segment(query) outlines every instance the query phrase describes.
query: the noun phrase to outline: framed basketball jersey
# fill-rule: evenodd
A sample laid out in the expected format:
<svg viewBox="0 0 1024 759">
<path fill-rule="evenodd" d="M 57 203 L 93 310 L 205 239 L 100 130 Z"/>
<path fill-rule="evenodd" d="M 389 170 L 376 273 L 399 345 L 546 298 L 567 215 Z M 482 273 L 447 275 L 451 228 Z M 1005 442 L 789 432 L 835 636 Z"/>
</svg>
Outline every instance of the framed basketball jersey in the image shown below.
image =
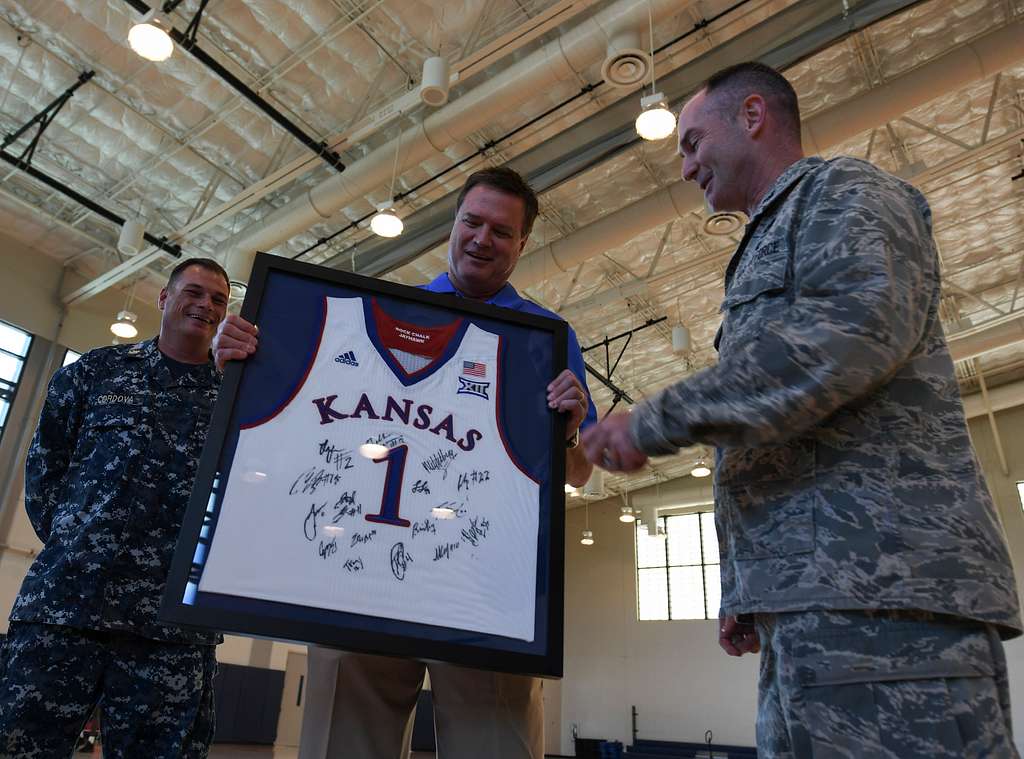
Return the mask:
<svg viewBox="0 0 1024 759">
<path fill-rule="evenodd" d="M 258 256 L 240 315 L 260 327 L 259 349 L 246 361 L 228 365 L 169 576 L 162 614 L 169 622 L 230 632 L 327 645 L 354 651 L 435 660 L 501 671 L 559 677 L 562 670 L 565 420 L 547 408 L 545 387 L 566 365 L 567 328 L 565 322 L 266 255 Z"/>
</svg>

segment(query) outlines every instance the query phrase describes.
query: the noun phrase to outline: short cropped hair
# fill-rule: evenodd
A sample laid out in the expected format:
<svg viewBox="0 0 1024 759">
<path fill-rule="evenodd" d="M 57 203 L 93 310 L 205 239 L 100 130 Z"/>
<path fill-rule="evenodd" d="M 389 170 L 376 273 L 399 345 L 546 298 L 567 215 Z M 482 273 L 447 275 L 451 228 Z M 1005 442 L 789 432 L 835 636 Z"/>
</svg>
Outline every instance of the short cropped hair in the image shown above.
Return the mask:
<svg viewBox="0 0 1024 759">
<path fill-rule="evenodd" d="M 759 94 L 769 102 L 782 117 L 783 122 L 787 122 L 797 140 L 800 140 L 800 116 L 798 100 L 795 90 L 785 77 L 771 67 L 755 61 L 750 61 L 733 65 L 718 71 L 706 80 L 702 87 L 707 94 L 718 93 L 719 106 L 716 110 L 728 116 L 734 116 L 739 109 L 743 100 L 753 93 Z"/>
<path fill-rule="evenodd" d="M 489 167 L 473 173 L 468 177 L 459 194 L 457 201 L 457 212 L 461 207 L 465 198 L 471 189 L 478 185 L 483 185 L 523 199 L 525 213 L 521 232 L 524 238 L 528 237 L 539 212 L 539 203 L 535 190 L 515 171 L 506 167 Z"/>
<path fill-rule="evenodd" d="M 216 274 L 223 278 L 230 290 L 230 280 L 226 271 L 219 263 L 212 259 L 208 258 L 195 257 L 186 259 L 177 264 L 171 273 L 166 284 L 166 288 L 170 290 L 179 278 L 183 271 L 192 266 L 198 266 Z"/>
</svg>

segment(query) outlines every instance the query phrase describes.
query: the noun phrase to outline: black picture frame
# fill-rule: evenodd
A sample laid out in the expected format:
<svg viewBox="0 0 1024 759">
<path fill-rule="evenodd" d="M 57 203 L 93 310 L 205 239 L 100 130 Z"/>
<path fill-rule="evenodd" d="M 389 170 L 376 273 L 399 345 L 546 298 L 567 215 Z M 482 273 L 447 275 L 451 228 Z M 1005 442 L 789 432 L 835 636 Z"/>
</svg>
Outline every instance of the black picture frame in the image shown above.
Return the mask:
<svg viewBox="0 0 1024 759">
<path fill-rule="evenodd" d="M 257 255 L 240 316 L 260 326 L 260 348 L 250 360 L 227 365 L 170 569 L 160 615 L 165 621 L 183 626 L 288 641 L 312 643 L 358 652 L 446 662 L 475 668 L 553 678 L 561 677 L 563 669 L 565 417 L 546 408 L 546 384 L 567 366 L 567 325 L 560 320 L 264 254 Z M 346 611 L 203 591 L 199 586 L 207 558 L 217 549 L 217 519 L 232 482 L 231 467 L 244 411 L 267 403 L 269 367 L 291 354 L 295 366 L 312 365 L 319 349 L 319 338 L 310 353 L 310 328 L 317 301 L 335 297 L 359 297 L 420 320 L 460 319 L 503 336 L 505 369 L 523 373 L 505 384 L 507 402 L 498 414 L 499 429 L 503 418 L 512 445 L 528 451 L 537 471 L 546 472 L 546 479 L 539 484 L 534 633 L 532 641 L 465 629 L 357 614 Z M 517 346 L 529 343 L 531 354 L 516 354 Z"/>
</svg>

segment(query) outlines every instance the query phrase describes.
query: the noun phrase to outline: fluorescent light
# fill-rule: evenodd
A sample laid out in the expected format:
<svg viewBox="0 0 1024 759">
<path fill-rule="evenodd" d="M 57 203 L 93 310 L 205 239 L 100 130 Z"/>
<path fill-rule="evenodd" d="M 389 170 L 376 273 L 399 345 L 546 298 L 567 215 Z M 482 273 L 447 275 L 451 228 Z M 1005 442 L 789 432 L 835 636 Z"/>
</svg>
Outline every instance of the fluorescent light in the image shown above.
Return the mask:
<svg viewBox="0 0 1024 759">
<path fill-rule="evenodd" d="M 398 217 L 393 208 L 389 206 L 379 210 L 372 218 L 370 222 L 370 229 L 379 236 L 387 238 L 393 238 L 401 235 L 404 228 L 402 220 Z"/>
<path fill-rule="evenodd" d="M 130 47 L 139 55 L 148 60 L 158 62 L 168 59 L 173 54 L 174 44 L 166 30 L 158 24 L 164 23 L 154 14 L 148 14 L 141 23 L 135 25 L 129 30 L 128 39 Z"/>
<path fill-rule="evenodd" d="M 138 336 L 138 330 L 135 324 L 138 318 L 136 314 L 127 310 L 122 310 L 117 314 L 116 319 L 110 326 L 110 331 L 119 338 L 130 339 Z"/>
<path fill-rule="evenodd" d="M 654 141 L 664 139 L 674 132 L 676 124 L 675 116 L 668 109 L 664 95 L 660 93 L 655 93 L 641 98 L 642 113 L 637 117 L 635 124 L 636 131 L 642 139 Z"/>
</svg>

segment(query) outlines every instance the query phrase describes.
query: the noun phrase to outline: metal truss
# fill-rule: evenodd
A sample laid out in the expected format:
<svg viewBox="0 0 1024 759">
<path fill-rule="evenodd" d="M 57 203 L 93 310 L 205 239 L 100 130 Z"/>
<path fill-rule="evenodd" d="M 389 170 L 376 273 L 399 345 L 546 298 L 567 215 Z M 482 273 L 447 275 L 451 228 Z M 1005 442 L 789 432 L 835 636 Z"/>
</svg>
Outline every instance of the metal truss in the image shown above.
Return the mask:
<svg viewBox="0 0 1024 759">
<path fill-rule="evenodd" d="M 632 406 L 635 402 L 626 391 L 616 385 L 611 379 L 613 374 L 630 343 L 633 335 L 643 330 L 666 321 L 668 317 L 664 317 L 649 319 L 641 325 L 611 337 L 606 336 L 602 341 L 581 349 L 584 354 L 590 351 L 603 347 L 605 352 L 605 375 L 585 360 L 585 365 L 587 372 L 604 385 L 613 393 L 613 404 L 604 415 L 608 416 L 622 399 Z M 610 358 L 610 346 L 617 341 L 624 338 L 626 339 L 614 362 Z"/>
<path fill-rule="evenodd" d="M 7 134 L 0 145 L 0 159 L 20 171 L 88 209 L 99 216 L 120 226 L 126 220 L 60 181 L 31 165 L 37 147 L 43 134 L 75 92 L 93 77 L 95 72 L 91 70 L 80 74 L 76 82 L 65 90 L 62 94 L 15 132 Z M 143 235 L 147 241 L 178 258 L 181 254 L 181 247 L 168 242 L 166 238 L 158 237 L 147 232 Z M 34 126 L 38 126 L 36 133 L 18 157 L 8 153 L 6 149 L 28 132 Z"/>
</svg>

